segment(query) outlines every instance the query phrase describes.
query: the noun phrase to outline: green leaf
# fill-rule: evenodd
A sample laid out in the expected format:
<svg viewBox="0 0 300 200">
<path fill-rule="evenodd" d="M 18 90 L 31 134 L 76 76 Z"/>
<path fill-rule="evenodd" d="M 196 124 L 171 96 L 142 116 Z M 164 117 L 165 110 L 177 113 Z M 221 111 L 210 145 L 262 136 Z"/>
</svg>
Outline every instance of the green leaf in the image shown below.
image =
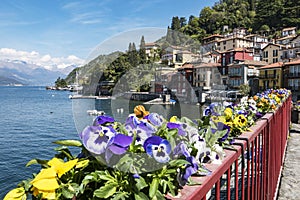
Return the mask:
<svg viewBox="0 0 300 200">
<path fill-rule="evenodd" d="M 54 141 L 53 143 L 66 146 L 69 146 L 82 147 L 82 143 L 80 141 L 76 140 L 57 140 L 59 141 Z"/>
<path fill-rule="evenodd" d="M 138 192 L 140 193 L 136 193 L 134 194 L 135 200 L 149 200 L 148 196 L 142 192 Z"/>
<path fill-rule="evenodd" d="M 149 193 L 149 197 L 152 199 L 156 194 L 158 190 L 159 180 L 158 178 L 154 178 L 152 181 L 151 185 L 150 186 Z"/>
<path fill-rule="evenodd" d="M 139 178 L 134 180 L 136 181 L 136 186 L 139 191 L 148 186 L 148 185 L 143 177 L 139 177 Z"/>
<path fill-rule="evenodd" d="M 100 171 L 98 174 L 99 178 L 103 180 L 109 181 L 113 181 L 115 178 L 114 177 L 110 175 L 110 174 L 107 170 L 105 171 Z"/>
<path fill-rule="evenodd" d="M 191 163 L 183 159 L 177 159 L 175 160 L 171 160 L 169 163 L 170 166 L 173 167 L 180 167 L 187 164 L 189 164 Z"/>
<path fill-rule="evenodd" d="M 47 165 L 48 161 L 48 160 L 33 159 L 29 161 L 26 165 L 26 167 L 28 167 L 34 164 L 39 164 L 44 166 Z"/>
<path fill-rule="evenodd" d="M 128 193 L 126 192 L 119 192 L 115 193 L 115 194 L 111 200 L 120 200 L 120 199 L 124 200 L 128 199 Z"/>
<path fill-rule="evenodd" d="M 106 184 L 98 189 L 94 191 L 94 196 L 98 197 L 99 198 L 107 198 L 111 196 L 116 193 L 116 188 L 117 190 L 118 183 L 114 182 L 113 182 Z"/>
</svg>

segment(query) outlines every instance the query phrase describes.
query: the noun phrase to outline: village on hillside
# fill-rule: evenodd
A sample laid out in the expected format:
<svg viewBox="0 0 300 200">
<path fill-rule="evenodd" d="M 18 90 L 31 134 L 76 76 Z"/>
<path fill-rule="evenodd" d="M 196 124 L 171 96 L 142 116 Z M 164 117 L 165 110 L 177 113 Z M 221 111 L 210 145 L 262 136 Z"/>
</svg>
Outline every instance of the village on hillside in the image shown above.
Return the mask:
<svg viewBox="0 0 300 200">
<path fill-rule="evenodd" d="M 201 53 L 193 53 L 184 47 L 174 46 L 167 47 L 160 59 L 159 63 L 165 63 L 167 64 L 156 69 L 156 74 L 155 79 L 151 84 L 151 93 L 163 94 L 169 92 L 175 94 L 177 98 L 189 99 L 192 102 L 202 102 L 206 100 L 230 100 L 236 98 L 239 94 L 240 85 L 250 85 L 250 95 L 254 95 L 258 92 L 271 88 L 285 88 L 290 89 L 293 93 L 293 100 L 300 100 L 300 35 L 296 34 L 296 27 L 282 28 L 280 38 L 271 40 L 264 36 L 256 34 L 248 34 L 246 29 L 240 28 L 236 29 L 231 33 L 224 35 L 215 34 L 203 39 L 200 48 Z M 146 53 L 148 57 L 154 56 L 153 54 L 160 46 L 156 43 L 145 43 Z"/>
</svg>

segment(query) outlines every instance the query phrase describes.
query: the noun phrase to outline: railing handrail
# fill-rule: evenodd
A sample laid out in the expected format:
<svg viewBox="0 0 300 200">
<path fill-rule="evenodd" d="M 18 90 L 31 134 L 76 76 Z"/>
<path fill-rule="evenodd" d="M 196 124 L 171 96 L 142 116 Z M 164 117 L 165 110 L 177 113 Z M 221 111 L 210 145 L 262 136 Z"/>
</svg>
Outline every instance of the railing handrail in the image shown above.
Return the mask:
<svg viewBox="0 0 300 200">
<path fill-rule="evenodd" d="M 235 151 L 225 149 L 226 156 L 220 165 L 214 164 L 208 164 L 204 165 L 209 169 L 212 170 L 212 174 L 208 176 L 199 177 L 195 176 L 192 177 L 193 181 L 202 183 L 201 185 L 193 186 L 185 186 L 181 192 L 179 199 L 186 199 L 192 200 L 197 199 L 206 199 L 206 196 L 209 192 L 220 179 L 230 168 L 239 158 L 246 150 L 250 152 L 248 145 L 257 140 L 262 131 L 269 132 L 275 128 L 270 126 L 276 121 L 286 117 L 286 123 L 283 122 L 279 124 L 280 126 L 280 131 L 283 131 L 282 136 L 279 137 L 283 140 L 283 146 L 278 147 L 281 151 L 281 166 L 283 163 L 283 157 L 285 150 L 287 139 L 288 126 L 290 121 L 291 95 L 290 95 L 283 104 L 276 109 L 274 113 L 267 113 L 259 120 L 258 120 L 254 126 L 250 127 L 252 131 L 245 132 L 238 137 L 237 137 L 236 141 L 238 141 L 239 145 L 234 145 Z M 258 179 L 264 182 L 263 188 L 269 193 L 267 194 L 258 194 L 259 192 L 255 191 L 257 196 L 266 199 L 276 198 L 276 192 L 278 188 L 278 183 L 280 176 L 278 169 L 274 166 L 268 167 L 271 168 L 267 170 L 262 168 L 267 166 L 262 166 L 261 169 L 266 171 L 260 173 L 266 173 L 264 177 L 259 177 Z M 264 152 L 263 155 L 258 155 L 258 159 L 262 162 L 262 160 L 267 158 L 272 161 L 263 161 L 264 162 L 273 162 L 272 158 L 273 154 L 271 156 L 270 152 Z M 272 181 L 268 180 L 267 176 L 270 173 L 275 175 L 279 177 L 273 177 Z M 277 184 L 275 184 L 277 188 L 274 188 L 274 179 Z M 266 143 L 263 138 L 261 143 Z M 268 134 L 268 137 L 271 137 L 271 134 Z M 271 146 L 274 144 L 269 144 L 267 145 Z M 177 199 L 179 198 L 171 198 L 172 199 Z M 251 169 L 253 171 L 253 165 Z M 269 170 L 274 170 L 274 172 Z M 285 116 L 278 116 L 283 115 Z"/>
</svg>

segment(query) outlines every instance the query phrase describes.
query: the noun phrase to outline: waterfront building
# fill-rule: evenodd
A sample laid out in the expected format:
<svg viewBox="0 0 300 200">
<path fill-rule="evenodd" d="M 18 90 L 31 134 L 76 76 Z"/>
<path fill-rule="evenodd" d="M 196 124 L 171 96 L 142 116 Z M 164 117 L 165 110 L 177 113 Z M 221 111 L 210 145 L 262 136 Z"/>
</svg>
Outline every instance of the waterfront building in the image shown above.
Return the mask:
<svg viewBox="0 0 300 200">
<path fill-rule="evenodd" d="M 264 67 L 259 68 L 259 87 L 260 91 L 263 91 L 270 88 L 274 88 L 274 89 L 283 87 L 283 79 L 282 72 L 283 62 L 276 62 L 278 63 L 273 63 L 268 65 L 262 66 Z"/>
<path fill-rule="evenodd" d="M 259 82 L 258 84 L 259 74 L 259 70 L 261 67 L 266 65 L 267 63 L 261 61 L 247 60 L 240 60 L 228 65 L 228 87 L 229 89 L 238 90 L 240 85 L 244 85 L 245 84 L 250 86 L 251 88 L 251 93 L 257 93 L 259 88 Z"/>
<path fill-rule="evenodd" d="M 283 68 L 283 87 L 284 87 L 291 90 L 293 96 L 292 96 L 294 101 L 296 101 L 300 99 L 300 59 L 296 59 L 289 62 L 284 63 Z"/>
<path fill-rule="evenodd" d="M 279 51 L 282 49 L 282 46 L 277 44 L 269 43 L 269 44 L 265 46 L 262 50 L 262 61 L 264 61 L 268 63 L 268 64 L 275 63 L 281 61 L 281 57 L 280 53 L 283 51 Z"/>
<path fill-rule="evenodd" d="M 228 85 L 228 65 L 234 63 L 234 62 L 238 63 L 240 61 L 249 60 L 253 60 L 253 52 L 244 48 L 237 48 L 229 50 L 222 52 L 221 53 L 221 65 L 219 68 L 219 70 L 221 74 L 222 84 L 224 85 Z"/>
<path fill-rule="evenodd" d="M 222 51 L 226 51 L 231 49 L 240 48 L 252 48 L 253 46 L 253 42 L 250 40 L 246 38 L 242 37 L 234 36 L 235 37 L 230 37 L 222 39 L 220 39 L 217 43 L 216 50 Z"/>
<path fill-rule="evenodd" d="M 194 54 L 185 48 L 184 47 L 174 46 L 170 46 L 165 49 L 164 50 L 165 54 L 163 55 L 162 56 L 161 61 L 162 59 L 162 63 L 164 63 L 175 68 L 176 69 L 182 66 L 184 63 L 189 62 L 195 61 L 200 59 L 200 55 L 198 54 Z"/>
<path fill-rule="evenodd" d="M 281 32 L 282 37 L 291 36 L 295 36 L 296 34 L 296 27 L 286 27 L 288 28 L 283 28 Z"/>
<path fill-rule="evenodd" d="M 284 62 L 289 62 L 291 58 L 292 59 L 296 58 L 300 56 L 300 35 L 294 37 L 286 47 L 287 48 L 282 48 L 281 59 Z"/>
<path fill-rule="evenodd" d="M 195 64 L 194 68 L 193 79 L 193 87 L 197 88 L 201 88 L 204 90 L 211 90 L 212 86 L 217 85 L 221 85 L 221 74 L 218 69 L 221 65 L 220 63 L 197 63 L 199 64 Z"/>
<path fill-rule="evenodd" d="M 247 35 L 244 37 L 252 41 L 253 45 L 253 49 L 252 47 L 253 53 L 253 60 L 260 61 L 262 61 L 262 57 L 261 54 L 262 48 L 266 46 L 268 43 L 268 38 L 263 36 L 261 36 L 257 34 L 249 34 L 251 35 Z"/>
<path fill-rule="evenodd" d="M 209 36 L 202 39 L 202 44 L 201 48 L 202 47 L 204 52 L 210 52 L 216 50 L 218 41 L 219 41 L 225 37 L 223 35 L 215 34 L 210 36 Z"/>
</svg>

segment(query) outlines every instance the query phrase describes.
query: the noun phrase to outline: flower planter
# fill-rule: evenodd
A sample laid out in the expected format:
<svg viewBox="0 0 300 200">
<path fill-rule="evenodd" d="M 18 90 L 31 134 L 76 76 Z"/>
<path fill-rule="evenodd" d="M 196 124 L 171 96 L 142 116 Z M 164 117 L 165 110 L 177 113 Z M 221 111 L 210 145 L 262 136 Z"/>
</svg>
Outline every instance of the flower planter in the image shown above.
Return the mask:
<svg viewBox="0 0 300 200">
<path fill-rule="evenodd" d="M 150 113 L 142 106 L 135 107 L 134 114 L 130 114 L 125 124 L 115 122 L 113 118 L 108 116 L 98 116 L 91 126 L 87 126 L 79 135 L 82 141 L 67 140 L 54 142 L 63 146 L 55 150 L 59 152 L 52 160 L 46 161 L 35 159 L 26 164 L 41 164 L 44 168 L 32 179 L 21 184 L 17 190 L 12 190 L 7 196 L 34 194 L 35 197 L 41 196 L 61 199 L 84 199 L 88 197 L 106 199 L 180 199 L 184 200 L 207 199 L 212 196 L 216 199 L 223 197 L 239 199 L 258 199 L 263 196 L 267 199 L 274 199 L 277 188 L 287 140 L 291 109 L 291 97 L 288 91 L 280 90 L 275 92 L 269 91 L 257 98 L 249 99 L 236 106 L 219 104 L 212 105 L 204 112 L 209 114 L 198 120 L 191 120 L 185 117 L 180 118 L 174 117 L 166 120 L 156 113 Z M 81 148 L 81 154 L 73 156 L 65 146 L 73 146 Z M 258 108 L 267 110 L 267 114 L 263 115 L 254 125 L 254 119 L 257 119 Z M 284 94 L 286 98 L 279 99 L 278 95 Z"/>
</svg>

